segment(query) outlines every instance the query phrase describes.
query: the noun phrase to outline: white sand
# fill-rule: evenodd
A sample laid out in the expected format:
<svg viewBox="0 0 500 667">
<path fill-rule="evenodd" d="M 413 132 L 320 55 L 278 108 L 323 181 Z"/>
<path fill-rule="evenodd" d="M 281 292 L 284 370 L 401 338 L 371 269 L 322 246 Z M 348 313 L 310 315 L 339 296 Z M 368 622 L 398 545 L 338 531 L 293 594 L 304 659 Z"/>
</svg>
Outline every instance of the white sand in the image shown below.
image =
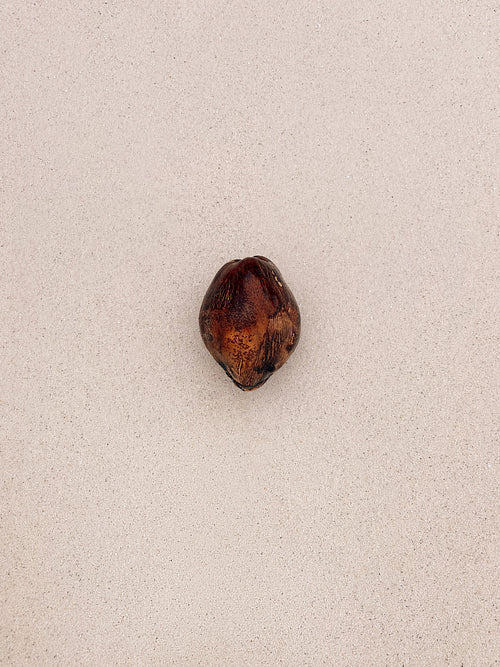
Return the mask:
<svg viewBox="0 0 500 667">
<path fill-rule="evenodd" d="M 488 666 L 498 661 L 495 494 L 498 477 L 498 230 L 495 219 L 495 52 L 493 4 L 485 0 L 465 2 L 210 2 L 53 0 L 2 4 L 0 320 L 1 574 L 0 663 L 7 665 L 181 665 Z M 267 255 L 278 265 L 300 304 L 303 321 L 301 344 L 290 360 L 263 388 L 249 394 L 238 391 L 204 349 L 197 327 L 198 308 L 214 273 L 226 260 L 253 254 Z"/>
</svg>

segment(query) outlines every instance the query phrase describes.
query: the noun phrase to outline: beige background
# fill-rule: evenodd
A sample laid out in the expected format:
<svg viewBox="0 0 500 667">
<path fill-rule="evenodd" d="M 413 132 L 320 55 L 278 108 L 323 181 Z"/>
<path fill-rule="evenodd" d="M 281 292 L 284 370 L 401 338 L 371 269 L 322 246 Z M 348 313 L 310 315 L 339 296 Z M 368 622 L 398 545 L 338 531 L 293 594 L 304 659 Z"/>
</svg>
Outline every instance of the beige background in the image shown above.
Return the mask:
<svg viewBox="0 0 500 667">
<path fill-rule="evenodd" d="M 310 665 L 480 666 L 498 664 L 495 496 L 498 473 L 498 230 L 495 213 L 495 54 L 493 2 L 368 0 L 363 2 L 72 2 L 2 2 L 0 427 L 1 461 L 1 663 L 7 665 Z M 302 341 L 287 365 L 257 392 L 238 392 L 204 349 L 197 328 L 198 307 L 214 272 L 228 259 L 261 253 L 276 261 L 302 308 Z"/>
</svg>

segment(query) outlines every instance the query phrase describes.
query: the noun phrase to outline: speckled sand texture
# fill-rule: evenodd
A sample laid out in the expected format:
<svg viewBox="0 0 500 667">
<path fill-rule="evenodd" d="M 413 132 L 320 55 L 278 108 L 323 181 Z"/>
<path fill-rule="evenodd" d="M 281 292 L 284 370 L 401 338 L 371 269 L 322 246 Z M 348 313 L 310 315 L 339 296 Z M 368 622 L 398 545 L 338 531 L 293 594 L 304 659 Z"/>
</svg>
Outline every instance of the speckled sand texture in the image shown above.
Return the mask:
<svg viewBox="0 0 500 667">
<path fill-rule="evenodd" d="M 499 411 L 499 252 L 497 183 L 495 3 L 487 1 L 244 2 L 51 0 L 1 3 L 0 476 L 0 664 L 20 667 L 137 665 L 182 666 L 483 667 L 499 664 L 497 538 Z M 302 337 L 297 351 L 264 387 L 249 394 L 236 389 L 206 351 L 198 331 L 198 310 L 206 288 L 223 262 L 257 253 L 275 261 L 302 308 Z"/>
</svg>

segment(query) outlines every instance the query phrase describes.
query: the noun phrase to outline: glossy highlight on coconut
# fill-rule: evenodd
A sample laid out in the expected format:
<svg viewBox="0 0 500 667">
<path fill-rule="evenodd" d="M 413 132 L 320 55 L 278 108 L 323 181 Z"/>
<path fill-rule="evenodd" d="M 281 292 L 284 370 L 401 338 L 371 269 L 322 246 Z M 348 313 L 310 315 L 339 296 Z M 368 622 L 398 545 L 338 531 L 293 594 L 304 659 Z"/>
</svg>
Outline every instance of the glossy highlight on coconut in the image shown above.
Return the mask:
<svg viewBox="0 0 500 667">
<path fill-rule="evenodd" d="M 300 312 L 294 297 L 277 268 L 269 259 L 260 256 L 229 261 L 217 273 L 208 289 L 201 306 L 199 317 L 199 324 L 202 337 L 207 349 L 239 388 L 248 391 L 262 386 L 276 370 L 284 364 L 297 345 L 300 334 Z"/>
</svg>

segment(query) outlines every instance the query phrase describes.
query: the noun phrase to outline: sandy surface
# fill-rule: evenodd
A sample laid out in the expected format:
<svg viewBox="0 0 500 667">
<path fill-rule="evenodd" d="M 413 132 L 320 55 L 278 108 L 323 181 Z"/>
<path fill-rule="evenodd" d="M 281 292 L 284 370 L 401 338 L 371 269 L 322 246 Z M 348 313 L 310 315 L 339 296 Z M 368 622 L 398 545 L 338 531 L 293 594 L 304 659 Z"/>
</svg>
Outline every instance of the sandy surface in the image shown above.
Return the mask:
<svg viewBox="0 0 500 667">
<path fill-rule="evenodd" d="M 2 3 L 0 322 L 0 548 L 1 584 L 0 663 L 7 665 L 182 665 L 489 666 L 499 659 L 495 512 L 498 442 L 499 250 L 496 195 L 494 2 L 263 2 L 67 1 Z M 197 327 L 198 309 L 208 284 L 224 261 L 253 254 L 267 255 L 278 265 L 302 308 L 301 344 L 286 365 L 262 389 L 245 394 L 234 387 L 204 349 Z"/>
</svg>

